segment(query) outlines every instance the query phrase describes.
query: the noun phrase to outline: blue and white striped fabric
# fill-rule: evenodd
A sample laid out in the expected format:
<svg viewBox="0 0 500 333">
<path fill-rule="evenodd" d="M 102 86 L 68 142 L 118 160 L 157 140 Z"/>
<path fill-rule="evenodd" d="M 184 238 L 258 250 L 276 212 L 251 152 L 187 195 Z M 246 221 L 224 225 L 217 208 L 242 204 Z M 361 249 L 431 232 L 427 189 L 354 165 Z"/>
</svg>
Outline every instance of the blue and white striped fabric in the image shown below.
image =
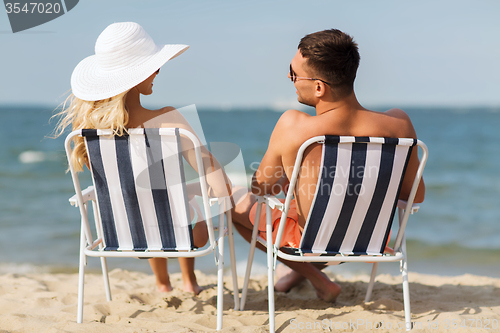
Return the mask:
<svg viewBox="0 0 500 333">
<path fill-rule="evenodd" d="M 193 249 L 192 231 L 183 169 L 183 161 L 180 144 L 179 129 L 161 128 L 163 129 L 137 129 L 129 130 L 129 134 L 121 136 L 111 136 L 109 131 L 93 130 L 82 130 L 82 136 L 84 136 L 96 193 L 99 213 L 102 221 L 105 250 L 132 251 L 176 251 Z"/>
<path fill-rule="evenodd" d="M 318 181 L 315 195 L 302 237 L 299 253 L 325 255 L 343 254 L 348 255 L 379 255 L 383 253 L 389 234 L 404 174 L 413 148 L 418 140 L 383 138 L 335 136 L 325 136 L 321 166 L 321 174 Z"/>
</svg>

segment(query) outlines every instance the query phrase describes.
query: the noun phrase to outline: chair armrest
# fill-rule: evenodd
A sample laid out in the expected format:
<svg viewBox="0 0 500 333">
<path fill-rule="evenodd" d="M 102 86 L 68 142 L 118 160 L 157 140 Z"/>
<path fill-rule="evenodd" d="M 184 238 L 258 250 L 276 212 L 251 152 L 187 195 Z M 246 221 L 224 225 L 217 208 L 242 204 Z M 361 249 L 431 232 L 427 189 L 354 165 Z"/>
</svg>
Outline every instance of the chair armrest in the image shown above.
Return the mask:
<svg viewBox="0 0 500 333">
<path fill-rule="evenodd" d="M 85 203 L 86 202 L 90 200 L 95 200 L 95 193 L 94 188 L 93 186 L 89 186 L 88 188 L 82 191 L 83 202 Z M 75 195 L 70 198 L 69 201 L 71 205 L 76 207 L 78 206 L 76 193 Z"/>
<path fill-rule="evenodd" d="M 282 211 L 283 211 L 284 207 L 284 204 L 275 197 L 270 195 L 265 195 L 264 198 L 265 201 L 267 205 L 268 205 L 273 209 L 277 208 L 278 209 Z"/>
<path fill-rule="evenodd" d="M 231 197 L 228 196 L 224 196 L 226 197 L 217 197 L 209 198 L 209 205 L 212 206 L 217 203 L 221 204 L 223 203 Z"/>
<path fill-rule="evenodd" d="M 398 200 L 397 208 L 402 209 L 406 210 L 407 208 L 407 201 L 403 200 Z M 411 214 L 418 212 L 418 211 L 420 207 L 419 205 L 414 203 L 411 208 Z"/>
</svg>

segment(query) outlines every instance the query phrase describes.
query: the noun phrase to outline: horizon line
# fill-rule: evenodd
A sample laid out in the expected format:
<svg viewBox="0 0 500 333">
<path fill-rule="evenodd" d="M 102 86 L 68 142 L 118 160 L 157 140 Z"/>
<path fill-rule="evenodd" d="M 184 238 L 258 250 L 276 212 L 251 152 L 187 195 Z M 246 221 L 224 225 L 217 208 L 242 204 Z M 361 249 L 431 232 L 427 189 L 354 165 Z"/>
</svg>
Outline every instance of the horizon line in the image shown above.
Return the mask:
<svg viewBox="0 0 500 333">
<path fill-rule="evenodd" d="M 409 104 L 402 104 L 399 106 L 395 106 L 390 103 L 385 104 L 381 103 L 376 103 L 372 104 L 367 104 L 369 109 L 375 109 L 373 110 L 382 109 L 387 110 L 393 108 L 398 108 L 403 110 L 422 109 L 453 109 L 462 110 L 471 109 L 500 110 L 500 104 L 463 104 L 459 105 L 435 103 Z M 271 105 L 231 105 L 201 104 L 199 105 L 195 104 L 197 110 L 202 112 L 206 111 L 219 112 L 230 112 L 259 111 L 260 108 L 261 111 L 284 112 L 291 108 L 281 108 Z M 45 103 L 0 103 L 0 109 L 11 108 L 28 108 L 60 110 L 60 105 Z M 312 111 L 312 107 L 304 105 L 300 105 L 295 109 L 305 112 Z M 145 103 L 145 107 L 155 109 L 159 109 L 163 107 L 152 104 Z M 178 109 L 193 104 L 185 104 L 187 105 L 177 106 Z"/>
</svg>

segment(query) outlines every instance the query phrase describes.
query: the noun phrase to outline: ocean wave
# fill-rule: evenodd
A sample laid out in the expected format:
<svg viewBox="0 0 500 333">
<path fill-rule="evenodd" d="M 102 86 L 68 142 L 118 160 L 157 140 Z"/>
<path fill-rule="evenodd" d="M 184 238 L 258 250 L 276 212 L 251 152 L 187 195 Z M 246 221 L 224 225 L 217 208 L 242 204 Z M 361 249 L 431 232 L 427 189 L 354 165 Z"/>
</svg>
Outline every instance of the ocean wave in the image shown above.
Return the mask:
<svg viewBox="0 0 500 333">
<path fill-rule="evenodd" d="M 252 265 L 251 272 L 250 276 L 253 277 L 264 275 L 266 275 L 268 271 L 267 266 L 265 263 L 257 262 L 257 261 L 254 257 L 254 261 Z M 247 260 L 243 260 L 245 261 L 237 261 L 236 264 L 236 269 L 237 271 L 239 276 L 244 276 L 247 266 Z"/>
<path fill-rule="evenodd" d="M 28 263 L 0 263 L 0 274 L 24 274 L 35 273 L 37 274 L 42 273 L 46 273 L 50 271 L 49 267 L 38 266 Z"/>
<path fill-rule="evenodd" d="M 48 161 L 52 161 L 57 159 L 57 154 L 54 152 L 48 152 L 38 151 L 29 150 L 22 152 L 18 157 L 19 161 L 24 164 L 30 164 L 43 162 Z"/>
<path fill-rule="evenodd" d="M 241 186 L 248 187 L 251 182 L 251 179 L 252 175 L 246 174 L 239 172 L 228 172 L 227 174 L 231 181 L 233 185 L 237 185 Z"/>
</svg>

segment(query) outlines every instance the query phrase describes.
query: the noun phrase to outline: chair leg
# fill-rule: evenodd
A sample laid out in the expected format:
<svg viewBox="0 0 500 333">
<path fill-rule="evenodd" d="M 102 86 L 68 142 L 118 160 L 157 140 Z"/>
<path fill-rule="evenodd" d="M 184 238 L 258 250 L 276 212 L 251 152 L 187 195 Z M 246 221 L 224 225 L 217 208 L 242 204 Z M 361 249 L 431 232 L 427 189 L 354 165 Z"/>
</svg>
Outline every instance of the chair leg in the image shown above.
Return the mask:
<svg viewBox="0 0 500 333">
<path fill-rule="evenodd" d="M 251 242 L 250 243 L 249 255 L 247 261 L 247 265 L 245 273 L 244 281 L 240 303 L 240 310 L 242 311 L 244 310 L 247 294 L 249 279 L 251 272 L 252 265 L 253 261 L 257 238 L 258 228 L 259 228 L 260 218 L 262 206 L 262 201 L 260 197 L 259 197 L 256 211 L 256 215 L 255 219 Z"/>
<path fill-rule="evenodd" d="M 83 312 L 84 290 L 84 280 L 86 260 L 86 256 L 84 250 L 86 244 L 86 240 L 85 233 L 83 227 L 83 223 L 82 223 L 80 243 L 79 271 L 78 294 L 77 318 L 77 323 L 83 323 Z"/>
<path fill-rule="evenodd" d="M 106 295 L 107 301 L 111 301 L 112 299 L 110 287 L 109 278 L 108 272 L 107 261 L 105 257 L 101 257 L 101 264 L 103 276 L 104 284 Z"/>
<path fill-rule="evenodd" d="M 402 250 L 404 258 L 403 258 L 401 266 L 401 271 L 403 279 L 403 297 L 404 301 L 405 323 L 406 329 L 407 331 L 411 330 L 411 319 L 410 296 L 409 287 L 408 274 L 407 263 L 406 248 L 406 244 L 405 239 L 403 236 L 402 246 Z"/>
<path fill-rule="evenodd" d="M 270 206 L 266 205 L 266 227 L 267 249 L 267 254 L 268 276 L 268 291 L 269 313 L 269 331 L 275 333 L 275 315 L 274 292 L 274 261 L 273 250 L 272 229 L 271 210 Z"/>
<path fill-rule="evenodd" d="M 105 289 L 107 301 L 111 301 L 112 300 L 110 288 L 109 277 L 108 272 L 107 261 L 105 257 L 101 257 L 101 264 Z M 97 234 L 99 238 L 102 238 L 102 234 L 101 234 L 100 230 L 102 230 L 102 226 L 98 211 L 97 205 L 95 201 L 92 201 L 92 205 L 93 209 L 94 217 L 97 223 Z M 99 245 L 99 249 L 103 250 L 103 244 L 102 241 Z"/>
<path fill-rule="evenodd" d="M 231 211 L 230 209 L 226 211 L 228 230 L 228 239 L 230 255 L 231 266 L 231 270 L 233 282 L 234 309 L 235 311 L 239 310 L 239 293 L 237 277 L 236 262 L 234 246 L 233 228 Z"/>
<path fill-rule="evenodd" d="M 219 250 L 218 257 L 218 273 L 217 294 L 217 331 L 222 329 L 223 301 L 223 277 L 224 255 L 224 231 L 219 229 L 219 233 L 218 250 Z M 218 226 L 221 227 L 221 225 Z"/>
<path fill-rule="evenodd" d="M 376 275 L 378 266 L 378 262 L 373 263 L 373 265 L 370 280 L 365 298 L 364 303 L 369 302 L 371 298 L 373 288 Z"/>
</svg>

